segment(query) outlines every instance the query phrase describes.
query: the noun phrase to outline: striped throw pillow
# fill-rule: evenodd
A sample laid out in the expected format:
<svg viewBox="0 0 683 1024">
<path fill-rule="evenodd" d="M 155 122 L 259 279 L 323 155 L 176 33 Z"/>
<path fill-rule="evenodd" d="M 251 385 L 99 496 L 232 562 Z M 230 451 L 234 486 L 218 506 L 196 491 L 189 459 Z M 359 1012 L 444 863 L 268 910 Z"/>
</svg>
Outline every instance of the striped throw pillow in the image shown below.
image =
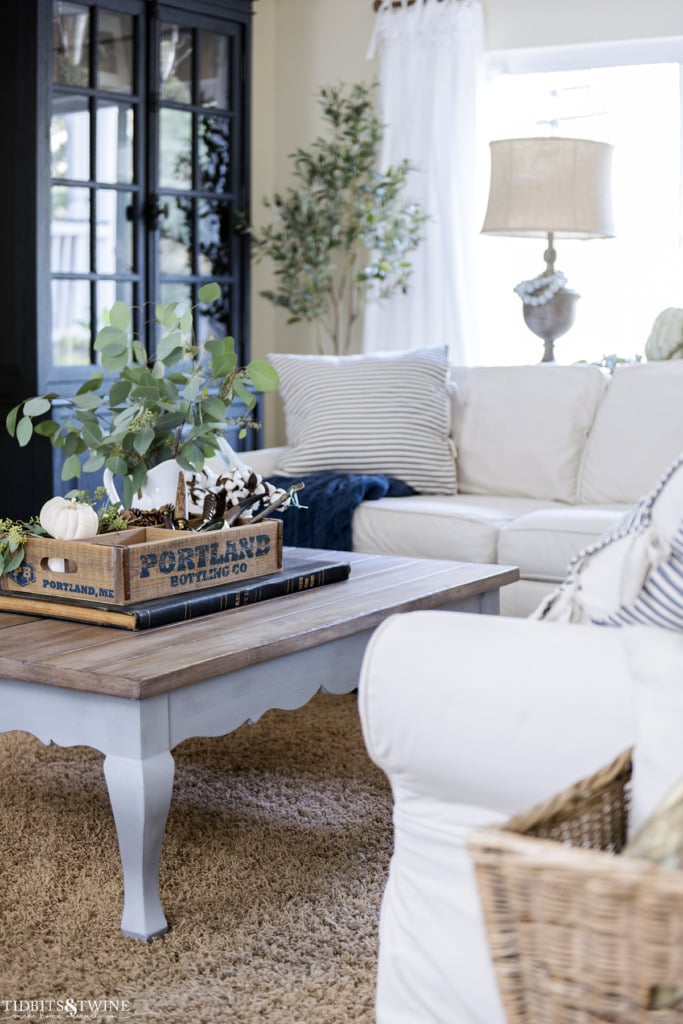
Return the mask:
<svg viewBox="0 0 683 1024">
<path fill-rule="evenodd" d="M 450 398 L 447 386 L 448 361 L 446 348 L 428 348 L 405 353 L 350 356 L 314 356 L 272 353 L 269 358 L 279 375 L 286 422 L 287 446 L 277 465 L 277 472 L 292 476 L 322 471 L 357 473 L 383 473 L 407 483 L 419 493 L 448 495 L 456 492 L 455 454 L 450 437 Z"/>
<path fill-rule="evenodd" d="M 648 625 L 683 631 L 683 454 L 665 473 L 653 490 L 597 541 L 580 552 L 571 563 L 568 576 L 556 591 L 542 602 L 531 617 L 548 620 L 592 623 L 611 626 Z"/>
</svg>

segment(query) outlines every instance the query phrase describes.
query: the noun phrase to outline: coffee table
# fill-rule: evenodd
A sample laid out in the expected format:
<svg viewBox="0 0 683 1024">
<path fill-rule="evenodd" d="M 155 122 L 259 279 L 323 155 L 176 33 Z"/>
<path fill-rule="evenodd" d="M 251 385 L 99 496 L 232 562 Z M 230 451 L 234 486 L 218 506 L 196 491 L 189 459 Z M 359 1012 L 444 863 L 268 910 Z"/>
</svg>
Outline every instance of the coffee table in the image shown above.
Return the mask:
<svg viewBox="0 0 683 1024">
<path fill-rule="evenodd" d="M 261 717 L 268 709 L 298 709 L 320 690 L 338 695 L 356 689 L 363 652 L 373 629 L 391 613 L 422 609 L 445 608 L 496 615 L 499 588 L 518 579 L 518 569 L 510 567 L 294 548 L 296 556 L 343 558 L 352 564 L 350 579 L 306 592 L 155 629 L 137 632 L 9 613 L 0 613 L 0 732 L 27 730 L 46 744 L 91 746 L 105 753 L 104 771 L 117 831 L 124 883 L 123 934 L 145 940 L 168 930 L 157 882 L 162 844 L 171 798 L 174 770 L 173 747 L 193 736 L 220 736 Z"/>
</svg>

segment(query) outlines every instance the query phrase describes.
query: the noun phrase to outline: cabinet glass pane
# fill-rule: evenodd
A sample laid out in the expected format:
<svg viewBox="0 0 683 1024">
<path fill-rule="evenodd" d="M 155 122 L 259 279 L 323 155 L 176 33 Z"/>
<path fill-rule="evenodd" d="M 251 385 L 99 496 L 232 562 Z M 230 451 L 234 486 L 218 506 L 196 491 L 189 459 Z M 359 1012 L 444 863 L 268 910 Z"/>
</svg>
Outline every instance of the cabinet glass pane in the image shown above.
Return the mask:
<svg viewBox="0 0 683 1024">
<path fill-rule="evenodd" d="M 159 61 L 160 71 L 160 91 L 162 99 L 189 105 L 192 101 L 192 73 L 193 33 L 188 30 L 182 30 L 177 25 L 163 24 L 161 30 Z"/>
<path fill-rule="evenodd" d="M 87 280 L 59 279 L 52 279 L 52 361 L 55 366 L 84 366 L 90 364 L 90 322 L 91 318 L 90 285 Z"/>
<path fill-rule="evenodd" d="M 53 81 L 60 84 L 88 87 L 89 83 L 89 59 L 90 19 L 88 6 L 56 0 L 53 6 L 53 20 L 52 25 L 53 33 Z"/>
<path fill-rule="evenodd" d="M 199 164 L 200 188 L 205 191 L 220 194 L 229 193 L 230 189 L 230 122 L 228 118 L 215 115 L 200 116 L 199 131 Z"/>
<path fill-rule="evenodd" d="M 159 122 L 159 183 L 162 188 L 187 189 L 192 186 L 192 162 L 191 158 L 192 120 L 192 113 L 162 107 Z"/>
<path fill-rule="evenodd" d="M 231 273 L 229 240 L 230 238 L 230 204 L 226 201 L 218 199 L 201 200 L 198 205 L 198 227 L 199 273 L 206 277 L 223 277 Z"/>
<path fill-rule="evenodd" d="M 68 273 L 86 273 L 90 271 L 90 192 L 86 188 L 54 186 L 52 192 L 51 253 L 51 268 L 53 274 Z"/>
<path fill-rule="evenodd" d="M 161 281 L 159 289 L 160 301 L 163 306 L 172 302 L 182 303 L 184 308 L 189 308 L 192 304 L 192 289 L 191 285 L 178 282 L 165 282 Z"/>
<path fill-rule="evenodd" d="M 220 338 L 230 334 L 230 306 L 229 302 L 230 292 L 228 286 L 222 284 L 222 295 L 220 299 L 209 305 L 204 304 L 199 306 L 197 313 L 197 320 L 196 335 L 198 344 L 203 344 L 210 338 Z"/>
<path fill-rule="evenodd" d="M 132 206 L 133 198 L 131 193 L 102 188 L 97 194 L 96 201 L 96 265 L 98 274 L 122 274 L 131 273 L 134 269 L 133 225 L 127 214 L 128 209 Z"/>
<path fill-rule="evenodd" d="M 191 236 L 192 236 L 191 223 L 193 202 L 190 198 L 165 196 L 161 202 L 163 212 L 159 220 L 160 243 L 159 248 L 160 272 L 168 276 L 176 276 L 190 274 L 192 267 Z"/>
<path fill-rule="evenodd" d="M 50 131 L 51 163 L 51 174 L 53 178 L 62 178 L 87 181 L 90 177 L 90 117 L 87 97 L 71 95 L 54 97 Z"/>
<path fill-rule="evenodd" d="M 100 10 L 98 27 L 97 70 L 97 89 L 112 91 L 129 94 L 133 92 L 133 16 L 112 11 Z"/>
<path fill-rule="evenodd" d="M 98 105 L 97 112 L 97 140 L 96 177 L 99 182 L 112 183 L 129 183 L 133 181 L 133 148 L 134 114 L 132 106 L 106 102 Z"/>
<path fill-rule="evenodd" d="M 228 36 L 205 32 L 199 32 L 199 53 L 200 57 L 199 68 L 199 100 L 202 105 L 224 108 L 230 108 L 229 81 L 229 48 L 230 40 Z"/>
</svg>

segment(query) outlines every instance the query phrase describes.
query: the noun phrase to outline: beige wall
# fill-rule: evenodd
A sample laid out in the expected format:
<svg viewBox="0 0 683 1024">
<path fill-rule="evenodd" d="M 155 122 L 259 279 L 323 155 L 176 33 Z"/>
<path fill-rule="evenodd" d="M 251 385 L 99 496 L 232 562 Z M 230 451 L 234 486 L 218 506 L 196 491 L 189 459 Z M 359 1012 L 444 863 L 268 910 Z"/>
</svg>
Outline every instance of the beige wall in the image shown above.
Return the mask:
<svg viewBox="0 0 683 1024">
<path fill-rule="evenodd" d="M 262 197 L 287 184 L 290 168 L 288 154 L 299 145 L 307 146 L 318 132 L 317 92 L 322 85 L 371 79 L 377 75 L 377 62 L 365 59 L 374 21 L 372 0 L 254 0 L 254 32 L 252 216 L 256 222 L 263 219 Z M 683 0 L 631 0 L 484 0 L 487 49 L 494 50 L 679 35 L 683 36 Z M 252 347 L 255 357 L 274 351 L 313 352 L 316 338 L 310 325 L 286 325 L 285 316 L 258 294 L 268 283 L 271 269 L 266 264 L 253 267 Z M 275 396 L 266 404 L 266 427 L 261 441 L 266 444 L 278 443 L 283 435 L 279 398 Z"/>
<path fill-rule="evenodd" d="M 317 97 L 320 87 L 329 84 L 370 80 L 377 75 L 376 62 L 366 60 L 366 53 L 374 21 L 372 0 L 256 0 L 254 7 L 254 51 L 252 161 L 252 218 L 258 224 L 267 216 L 262 203 L 263 197 L 287 185 L 292 167 L 288 156 L 297 146 L 308 146 L 320 131 Z M 311 352 L 315 350 L 315 327 L 307 324 L 287 325 L 286 314 L 258 295 L 272 280 L 271 268 L 265 262 L 252 267 L 252 353 L 259 358 L 271 351 Z M 279 396 L 272 396 L 266 401 L 263 443 L 274 444 L 284 435 Z"/>
</svg>

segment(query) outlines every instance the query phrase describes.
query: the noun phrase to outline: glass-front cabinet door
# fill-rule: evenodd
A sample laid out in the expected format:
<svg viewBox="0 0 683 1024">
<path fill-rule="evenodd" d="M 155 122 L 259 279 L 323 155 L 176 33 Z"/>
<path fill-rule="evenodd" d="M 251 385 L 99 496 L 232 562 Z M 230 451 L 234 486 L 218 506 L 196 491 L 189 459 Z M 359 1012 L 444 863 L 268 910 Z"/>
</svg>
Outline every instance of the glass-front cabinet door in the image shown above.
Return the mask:
<svg viewBox="0 0 683 1024">
<path fill-rule="evenodd" d="M 154 303 L 178 300 L 195 307 L 196 338 L 232 335 L 242 364 L 249 359 L 247 241 L 235 229 L 236 212 L 248 208 L 248 124 L 247 65 L 249 49 L 249 4 L 225 1 L 225 17 L 219 17 L 221 3 L 161 4 L 132 0 L 87 3 L 53 0 L 50 105 L 50 337 L 40 342 L 39 379 L 41 392 L 57 384 L 61 393 L 72 380 L 75 391 L 96 360 L 94 341 L 105 311 L 119 298 L 135 308 L 136 330 L 153 352 Z M 221 298 L 207 308 L 198 307 L 198 290 L 210 280 L 221 285 Z M 54 464 L 57 488 L 60 467 Z"/>
<path fill-rule="evenodd" d="M 142 51 L 144 4 L 140 3 L 125 11 L 54 0 L 50 137 L 51 175 L 50 262 L 51 278 L 51 334 L 49 350 L 42 352 L 45 380 L 77 376 L 76 369 L 91 367 L 94 337 L 102 322 L 102 314 L 117 298 L 140 307 L 145 297 L 146 241 L 138 212 L 143 208 L 146 185 L 144 145 L 146 122 Z"/>
</svg>

